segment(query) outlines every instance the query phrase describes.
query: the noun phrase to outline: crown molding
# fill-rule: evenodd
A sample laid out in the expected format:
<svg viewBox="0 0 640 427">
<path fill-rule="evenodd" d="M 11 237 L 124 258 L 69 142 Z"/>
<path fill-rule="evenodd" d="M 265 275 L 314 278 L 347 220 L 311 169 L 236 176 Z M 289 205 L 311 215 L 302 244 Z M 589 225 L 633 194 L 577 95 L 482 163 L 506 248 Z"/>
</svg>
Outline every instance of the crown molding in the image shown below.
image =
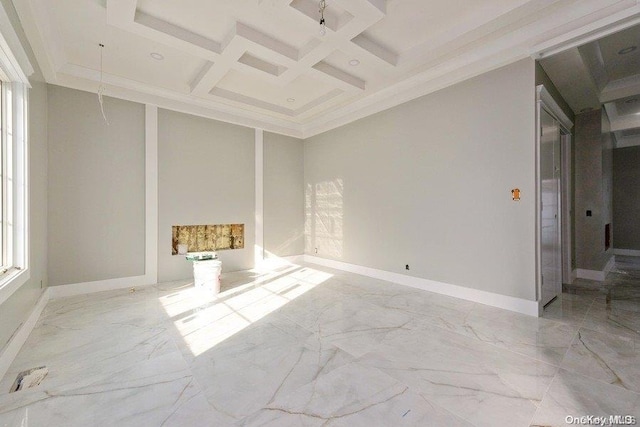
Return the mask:
<svg viewBox="0 0 640 427">
<path fill-rule="evenodd" d="M 257 128 L 298 138 L 308 138 L 409 101 L 527 57 L 537 59 L 575 46 L 589 40 L 640 22 L 640 0 L 574 0 L 569 2 L 549 1 L 545 6 L 527 2 L 528 7 L 536 7 L 537 12 L 529 15 L 514 14 L 513 21 L 491 32 L 486 28 L 478 29 L 477 36 L 457 45 L 455 49 L 442 53 L 417 69 L 406 79 L 377 91 L 367 93 L 352 85 L 363 86 L 362 82 L 352 80 L 347 76 L 331 76 L 324 71 L 328 78 L 341 80 L 351 90 L 310 108 L 299 116 L 289 116 L 250 105 L 243 106 L 241 102 L 205 94 L 180 93 L 116 76 L 106 75 L 107 95 L 245 126 Z M 47 82 L 96 93 L 99 81 L 99 73 L 70 63 L 65 58 L 62 39 L 46 15 L 43 0 L 14 0 L 22 24 Z M 109 0 L 109 4 L 127 3 L 131 5 L 131 0 Z M 385 5 L 381 0 L 376 0 L 376 5 Z M 146 31 L 138 25 L 136 31 Z M 203 70 L 202 77 L 207 76 L 207 70 Z M 324 107 L 330 108 L 322 113 Z M 294 60 L 287 65 L 293 66 Z M 251 34 L 242 37 L 250 38 Z"/>
<path fill-rule="evenodd" d="M 106 84 L 105 96 L 156 106 L 162 108 L 239 125 L 263 130 L 297 138 L 302 138 L 303 136 L 297 125 L 269 118 L 265 120 L 258 119 L 255 114 L 244 111 L 236 111 L 223 105 L 213 106 L 209 103 L 191 99 L 179 99 L 171 92 L 171 97 L 167 94 L 157 90 L 145 91 L 143 85 L 136 82 L 139 88 L 127 87 L 123 84 Z M 62 73 L 58 73 L 55 84 L 61 86 L 93 93 L 97 93 L 97 85 L 96 81 L 79 76 Z"/>
</svg>

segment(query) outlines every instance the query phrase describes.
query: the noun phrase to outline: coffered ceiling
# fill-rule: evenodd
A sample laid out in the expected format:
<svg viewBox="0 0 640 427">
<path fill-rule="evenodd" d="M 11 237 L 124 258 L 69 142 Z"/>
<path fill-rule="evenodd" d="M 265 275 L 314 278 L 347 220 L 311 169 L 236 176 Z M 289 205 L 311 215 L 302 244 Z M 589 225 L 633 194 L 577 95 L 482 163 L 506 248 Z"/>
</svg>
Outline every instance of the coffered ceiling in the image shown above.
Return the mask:
<svg viewBox="0 0 640 427">
<path fill-rule="evenodd" d="M 540 60 L 540 63 L 572 109 L 577 114 L 594 109 L 605 108 L 610 121 L 612 130 L 615 134 L 617 148 L 640 144 L 640 25 L 636 25 Z"/>
<path fill-rule="evenodd" d="M 101 77 L 107 87 L 106 94 L 305 138 L 508 63 L 555 48 L 617 21 L 635 19 L 640 11 L 635 0 L 326 0 L 327 35 L 319 35 L 319 2 L 310 0 L 13 0 L 47 82 L 96 92 Z M 100 43 L 104 44 L 102 77 L 100 71 Z"/>
</svg>

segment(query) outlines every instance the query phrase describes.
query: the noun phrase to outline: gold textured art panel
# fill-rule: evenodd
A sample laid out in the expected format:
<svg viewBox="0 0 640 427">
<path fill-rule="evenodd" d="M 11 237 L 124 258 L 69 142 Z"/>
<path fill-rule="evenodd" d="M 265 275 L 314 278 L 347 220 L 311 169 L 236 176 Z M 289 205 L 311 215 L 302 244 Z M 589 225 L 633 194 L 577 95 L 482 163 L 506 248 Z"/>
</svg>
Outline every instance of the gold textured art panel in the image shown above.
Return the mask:
<svg viewBox="0 0 640 427">
<path fill-rule="evenodd" d="M 172 255 L 178 255 L 178 244 L 186 244 L 188 247 L 188 252 L 194 252 L 213 251 L 231 249 L 240 249 L 244 248 L 244 224 L 224 224 L 222 225 L 194 225 L 172 226 Z"/>
</svg>

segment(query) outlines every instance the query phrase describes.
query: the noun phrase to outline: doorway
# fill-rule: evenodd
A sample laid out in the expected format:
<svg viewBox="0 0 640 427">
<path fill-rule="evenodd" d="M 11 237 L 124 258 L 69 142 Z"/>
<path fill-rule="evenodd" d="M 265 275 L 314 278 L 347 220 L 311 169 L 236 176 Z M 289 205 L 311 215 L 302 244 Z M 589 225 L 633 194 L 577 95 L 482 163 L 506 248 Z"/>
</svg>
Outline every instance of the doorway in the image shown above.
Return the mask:
<svg viewBox="0 0 640 427">
<path fill-rule="evenodd" d="M 538 288 L 541 307 L 548 304 L 561 294 L 563 282 L 571 282 L 572 261 L 571 256 L 571 136 L 570 131 L 572 124 L 543 86 L 538 86 L 538 136 L 537 140 L 538 162 L 538 204 L 539 208 L 538 223 Z"/>
<path fill-rule="evenodd" d="M 560 146 L 560 129 L 559 122 L 548 112 L 543 108 L 540 114 L 540 183 L 541 201 L 540 205 L 541 211 L 541 272 L 542 304 L 546 305 L 561 293 L 562 281 L 561 199 L 560 179 L 561 175 Z"/>
</svg>

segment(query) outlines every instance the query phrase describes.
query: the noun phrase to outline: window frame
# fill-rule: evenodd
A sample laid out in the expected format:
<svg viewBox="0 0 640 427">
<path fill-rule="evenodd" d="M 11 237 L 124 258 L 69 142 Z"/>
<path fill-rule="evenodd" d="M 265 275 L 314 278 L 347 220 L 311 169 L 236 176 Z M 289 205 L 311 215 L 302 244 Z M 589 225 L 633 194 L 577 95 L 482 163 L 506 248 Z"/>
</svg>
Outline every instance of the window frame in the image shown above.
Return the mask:
<svg viewBox="0 0 640 427">
<path fill-rule="evenodd" d="M 27 89 L 23 83 L 2 81 L 1 96 L 2 100 L 1 129 L 2 159 L 1 163 L 2 207 L 3 214 L 2 227 L 2 266 L 0 272 L 0 304 L 27 281 L 31 277 L 28 262 L 28 200 L 27 125 L 27 110 L 28 102 Z"/>
<path fill-rule="evenodd" d="M 30 84 L 27 76 L 33 74 L 34 70 L 3 6 L 0 3 L 0 79 L 2 83 L 1 94 L 2 110 L 0 114 L 1 125 L 0 133 L 3 155 L 0 164 L 3 173 L 0 182 L 2 186 L 2 209 L 7 210 L 3 212 L 2 235 L 0 244 L 4 245 L 0 262 L 0 306 L 30 279 L 29 256 L 29 199 L 30 195 L 28 181 L 29 174 L 28 161 L 28 100 Z M 9 224 L 6 220 L 8 216 L 12 217 Z M 10 171 L 10 177 L 5 173 Z"/>
</svg>

